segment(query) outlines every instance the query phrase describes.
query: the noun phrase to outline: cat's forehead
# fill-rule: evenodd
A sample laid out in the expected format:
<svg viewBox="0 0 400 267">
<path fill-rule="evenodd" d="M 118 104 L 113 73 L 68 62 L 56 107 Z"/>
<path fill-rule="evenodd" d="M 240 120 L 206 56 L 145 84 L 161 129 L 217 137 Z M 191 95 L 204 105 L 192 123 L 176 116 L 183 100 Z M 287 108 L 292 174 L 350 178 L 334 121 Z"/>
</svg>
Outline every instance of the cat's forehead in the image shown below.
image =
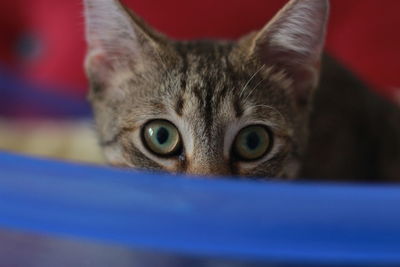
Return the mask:
<svg viewBox="0 0 400 267">
<path fill-rule="evenodd" d="M 242 62 L 234 61 L 235 55 L 235 43 L 221 42 L 194 42 L 192 43 L 181 43 L 177 46 L 181 59 L 181 64 L 177 66 L 176 74 L 178 75 L 179 85 L 171 87 L 174 92 L 173 97 L 179 99 L 177 107 L 181 108 L 183 103 L 187 101 L 192 102 L 190 106 L 197 109 L 203 109 L 210 113 L 211 110 L 219 114 L 224 114 L 233 113 L 235 117 L 240 117 L 245 111 L 249 107 L 259 104 L 281 104 L 287 101 L 285 90 L 291 86 L 291 81 L 287 78 L 283 72 L 275 71 L 272 66 L 260 65 L 250 65 Z"/>
<path fill-rule="evenodd" d="M 128 110 L 138 114 L 134 117 L 160 116 L 173 113 L 197 125 L 201 128 L 205 125 L 212 125 L 219 126 L 236 120 L 245 115 L 258 119 L 263 116 L 268 119 L 271 108 L 280 110 L 281 106 L 286 104 L 288 100 L 283 90 L 287 83 L 280 73 L 272 73 L 264 66 L 254 66 L 242 65 L 232 61 L 232 55 L 235 43 L 225 42 L 178 42 L 174 47 L 178 55 L 178 60 L 165 61 L 161 64 L 152 66 L 147 72 L 139 73 L 132 70 L 125 73 L 126 75 L 119 74 L 114 84 L 121 89 L 126 88 L 126 97 L 123 97 L 123 104 L 118 109 L 124 111 Z M 260 106 L 267 107 L 260 111 Z"/>
<path fill-rule="evenodd" d="M 190 42 L 176 44 L 176 48 L 180 57 L 180 65 L 175 66 L 180 69 L 175 72 L 180 83 L 173 88 L 173 97 L 176 101 L 175 108 L 178 114 L 194 117 L 201 116 L 210 123 L 213 118 L 220 117 L 224 117 L 239 116 L 242 111 L 239 108 L 238 102 L 239 98 L 240 77 L 230 59 L 230 56 L 233 44 L 226 42 Z"/>
<path fill-rule="evenodd" d="M 227 82 L 234 77 L 234 67 L 230 60 L 230 56 L 233 45 L 232 43 L 224 42 L 185 42 L 177 43 L 175 48 L 180 59 L 180 74 L 187 80 L 186 85 L 190 87 L 190 84 L 194 84 L 199 82 L 216 84 L 218 80 L 223 80 Z"/>
</svg>

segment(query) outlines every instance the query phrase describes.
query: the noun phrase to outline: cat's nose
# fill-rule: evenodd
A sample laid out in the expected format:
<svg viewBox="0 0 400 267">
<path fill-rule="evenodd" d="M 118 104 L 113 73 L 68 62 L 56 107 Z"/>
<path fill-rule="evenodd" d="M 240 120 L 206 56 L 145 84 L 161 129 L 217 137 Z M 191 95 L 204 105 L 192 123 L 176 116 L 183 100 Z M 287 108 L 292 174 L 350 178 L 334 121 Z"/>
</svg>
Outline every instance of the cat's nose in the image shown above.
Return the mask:
<svg viewBox="0 0 400 267">
<path fill-rule="evenodd" d="M 214 162 L 212 163 L 202 163 L 196 164 L 196 163 L 187 165 L 186 174 L 192 175 L 209 176 L 227 176 L 232 175 L 232 171 L 231 170 L 227 164 L 221 162 L 221 163 Z"/>
</svg>

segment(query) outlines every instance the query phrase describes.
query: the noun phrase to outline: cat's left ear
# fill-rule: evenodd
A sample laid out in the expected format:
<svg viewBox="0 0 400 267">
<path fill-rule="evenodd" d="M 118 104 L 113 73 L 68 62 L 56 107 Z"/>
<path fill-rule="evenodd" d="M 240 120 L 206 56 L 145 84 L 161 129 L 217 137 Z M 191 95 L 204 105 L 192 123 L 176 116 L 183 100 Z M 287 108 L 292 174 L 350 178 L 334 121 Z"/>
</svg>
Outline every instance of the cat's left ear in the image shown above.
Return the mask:
<svg viewBox="0 0 400 267">
<path fill-rule="evenodd" d="M 308 100 L 310 94 L 310 90 L 316 87 L 319 79 L 319 71 L 322 53 L 324 45 L 329 11 L 329 4 L 328 0 L 291 0 L 262 30 L 255 34 L 247 45 L 247 55 L 261 63 L 267 66 L 276 66 L 286 72 L 293 80 L 295 93 L 298 97 L 299 102 Z"/>
<path fill-rule="evenodd" d="M 86 70 L 90 78 L 100 84 L 105 84 L 110 81 L 115 73 L 128 69 L 134 72 L 139 72 L 147 68 L 153 64 L 160 64 L 160 55 L 165 52 L 168 42 L 167 38 L 149 27 L 137 16 L 129 10 L 118 0 L 84 0 L 86 29 L 86 37 L 88 48 L 85 65 Z"/>
</svg>

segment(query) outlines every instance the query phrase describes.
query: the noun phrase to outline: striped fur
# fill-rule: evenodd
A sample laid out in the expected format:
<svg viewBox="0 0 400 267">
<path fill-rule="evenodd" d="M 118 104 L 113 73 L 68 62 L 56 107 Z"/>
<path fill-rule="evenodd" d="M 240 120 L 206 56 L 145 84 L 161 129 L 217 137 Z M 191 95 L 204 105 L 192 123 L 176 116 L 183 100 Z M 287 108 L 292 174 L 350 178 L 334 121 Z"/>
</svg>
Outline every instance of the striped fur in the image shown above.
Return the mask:
<svg viewBox="0 0 400 267">
<path fill-rule="evenodd" d="M 213 41 L 180 42 L 169 39 L 145 25 L 139 18 L 115 0 L 85 0 L 87 24 L 87 38 L 89 46 L 86 67 L 91 86 L 90 98 L 94 112 L 101 143 L 111 164 L 142 169 L 201 175 L 234 175 L 242 177 L 275 177 L 283 179 L 291 179 L 304 175 L 310 178 L 317 177 L 355 179 L 369 177 L 367 166 L 374 167 L 374 174 L 386 180 L 394 180 L 400 173 L 400 169 L 390 166 L 391 171 L 382 170 L 374 156 L 364 155 L 357 157 L 361 142 L 347 142 L 354 139 L 353 123 L 344 121 L 342 111 L 351 109 L 331 102 L 343 98 L 343 83 L 352 88 L 345 94 L 355 94 L 353 101 L 366 98 L 376 99 L 363 86 L 331 59 L 326 58 L 326 63 L 321 65 L 321 56 L 328 14 L 328 0 L 293 0 L 262 30 L 244 37 L 237 42 Z M 162 158 L 150 152 L 143 143 L 141 132 L 147 121 L 162 119 L 172 122 L 179 130 L 184 146 L 182 154 L 171 158 Z M 239 161 L 232 154 L 232 144 L 239 131 L 245 127 L 254 124 L 266 125 L 272 133 L 273 139 L 271 150 L 263 158 L 254 162 Z M 334 147 L 328 144 L 335 134 L 326 131 L 324 118 L 340 122 L 340 125 L 329 125 L 331 131 L 342 130 L 345 147 L 338 144 Z M 321 67 L 336 75 L 322 75 L 321 86 L 317 90 Z M 338 157 L 349 156 L 349 162 L 332 159 L 330 153 Z M 368 110 L 371 102 L 365 101 L 359 104 L 361 110 Z M 366 121 L 365 134 L 375 134 Z M 347 80 L 341 84 L 336 84 L 340 78 L 336 74 Z M 327 150 L 321 150 L 322 142 L 327 142 Z M 361 112 L 354 115 L 356 120 L 363 116 Z M 400 152 L 396 151 L 393 156 L 398 160 Z M 390 112 L 377 108 L 378 113 Z M 352 105 L 349 101 L 342 101 L 343 104 Z M 398 114 L 393 120 L 400 122 Z M 348 163 L 355 169 L 349 171 Z M 326 171 L 321 170 L 320 166 L 326 166 Z M 399 140 L 395 144 L 400 149 Z"/>
</svg>

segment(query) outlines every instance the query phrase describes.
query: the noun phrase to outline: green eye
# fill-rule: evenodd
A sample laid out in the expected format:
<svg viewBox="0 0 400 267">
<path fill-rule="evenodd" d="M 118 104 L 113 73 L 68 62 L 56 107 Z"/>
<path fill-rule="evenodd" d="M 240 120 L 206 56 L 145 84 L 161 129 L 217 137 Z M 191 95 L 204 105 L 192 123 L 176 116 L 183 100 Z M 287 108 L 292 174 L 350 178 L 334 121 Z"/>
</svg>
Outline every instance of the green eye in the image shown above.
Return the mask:
<svg viewBox="0 0 400 267">
<path fill-rule="evenodd" d="M 240 159 L 246 161 L 253 161 L 262 158 L 268 151 L 271 145 L 271 139 L 270 134 L 266 127 L 256 125 L 258 126 L 250 126 L 245 128 L 240 131 L 235 140 L 233 150 L 236 156 Z"/>
<path fill-rule="evenodd" d="M 173 156 L 181 150 L 182 144 L 180 136 L 178 131 L 176 127 L 171 123 L 167 121 L 163 120 L 155 120 L 148 123 L 143 129 L 143 138 L 146 146 L 149 150 L 158 155 L 163 156 Z"/>
</svg>

